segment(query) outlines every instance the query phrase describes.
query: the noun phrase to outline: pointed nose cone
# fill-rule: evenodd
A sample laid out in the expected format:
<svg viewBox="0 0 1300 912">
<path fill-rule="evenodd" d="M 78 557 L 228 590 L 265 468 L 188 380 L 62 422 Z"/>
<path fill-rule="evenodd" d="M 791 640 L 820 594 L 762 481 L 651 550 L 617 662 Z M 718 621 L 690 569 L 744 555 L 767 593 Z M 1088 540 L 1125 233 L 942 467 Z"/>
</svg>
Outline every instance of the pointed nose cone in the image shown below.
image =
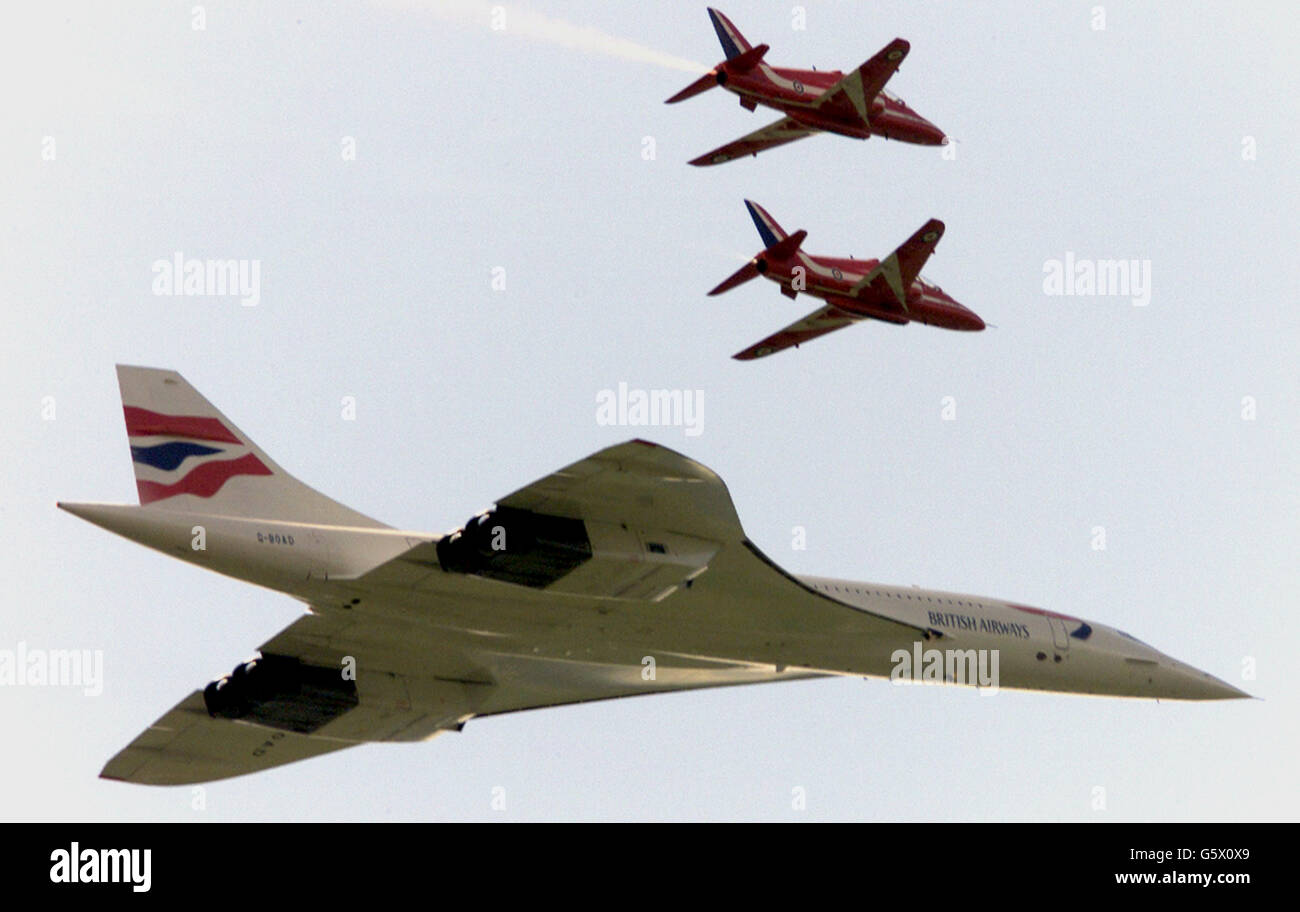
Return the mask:
<svg viewBox="0 0 1300 912">
<path fill-rule="evenodd" d="M 1127 656 L 1123 660 L 1136 685 L 1135 695 L 1143 695 L 1159 699 L 1198 701 L 1244 699 L 1252 698 L 1250 694 L 1208 673 L 1152 649 L 1142 658 Z"/>
<path fill-rule="evenodd" d="M 1210 674 L 1178 662 L 1174 671 L 1174 681 L 1175 699 L 1208 700 L 1250 699 L 1250 694 Z"/>
<path fill-rule="evenodd" d="M 942 145 L 949 141 L 944 131 L 909 107 L 904 105 L 904 109 L 908 118 L 907 129 L 912 141 L 919 144 L 937 146 Z"/>
<path fill-rule="evenodd" d="M 931 293 L 937 296 L 948 305 L 948 315 L 949 323 L 945 324 L 956 330 L 961 331 L 975 332 L 984 330 L 987 326 L 980 316 L 941 290 L 936 289 Z"/>
<path fill-rule="evenodd" d="M 945 144 L 947 138 L 945 133 L 936 126 L 928 121 L 926 121 L 923 126 L 918 127 L 919 132 L 923 138 L 924 144 L 936 146 Z"/>
</svg>

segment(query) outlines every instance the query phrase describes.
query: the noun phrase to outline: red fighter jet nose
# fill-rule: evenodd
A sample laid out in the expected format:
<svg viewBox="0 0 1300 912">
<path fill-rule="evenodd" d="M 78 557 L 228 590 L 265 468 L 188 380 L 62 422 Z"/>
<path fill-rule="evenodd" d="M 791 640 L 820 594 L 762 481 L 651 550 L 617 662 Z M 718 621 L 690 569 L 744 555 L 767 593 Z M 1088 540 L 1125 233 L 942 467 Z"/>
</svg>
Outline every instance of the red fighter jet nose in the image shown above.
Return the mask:
<svg viewBox="0 0 1300 912">
<path fill-rule="evenodd" d="M 947 140 L 946 134 L 935 125 L 927 121 L 917 127 L 917 131 L 922 140 L 923 144 L 936 145 L 943 145 Z"/>
<path fill-rule="evenodd" d="M 983 331 L 986 327 L 985 322 L 976 314 L 967 310 L 960 318 L 960 329 L 967 331 Z"/>
<path fill-rule="evenodd" d="M 910 107 L 903 105 L 902 107 L 904 118 L 905 131 L 911 142 L 926 145 L 943 145 L 947 139 L 946 133 L 934 124 L 923 117 Z"/>
</svg>

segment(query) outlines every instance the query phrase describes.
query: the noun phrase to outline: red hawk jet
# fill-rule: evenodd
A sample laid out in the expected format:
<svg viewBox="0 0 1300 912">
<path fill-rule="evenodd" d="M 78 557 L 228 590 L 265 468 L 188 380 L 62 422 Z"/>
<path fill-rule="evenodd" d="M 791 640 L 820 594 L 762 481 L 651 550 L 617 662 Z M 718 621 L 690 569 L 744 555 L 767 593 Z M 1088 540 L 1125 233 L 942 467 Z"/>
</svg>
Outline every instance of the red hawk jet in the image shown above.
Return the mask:
<svg viewBox="0 0 1300 912">
<path fill-rule="evenodd" d="M 985 329 L 984 321 L 919 273 L 944 233 L 944 223 L 933 218 L 884 260 L 814 257 L 799 249 L 808 232 L 786 233 L 764 208 L 749 200 L 744 201 L 767 248 L 708 293 L 716 296 L 760 275 L 777 282 L 782 293 L 793 299 L 800 291 L 826 301 L 823 307 L 732 357 L 743 361 L 763 357 L 867 318 L 898 324 L 917 322 L 952 330 L 977 331 Z"/>
<path fill-rule="evenodd" d="M 762 105 L 785 113 L 783 119 L 690 161 L 694 165 L 714 165 L 781 145 L 821 132 L 829 132 L 864 140 L 873 135 L 923 145 L 941 145 L 946 141 L 944 132 L 883 88 L 909 52 L 909 42 L 898 37 L 868 61 L 847 75 L 837 70 L 820 71 L 771 67 L 762 61 L 769 45 L 751 46 L 735 26 L 721 13 L 711 7 L 708 11 L 727 59 L 665 103 L 677 103 L 719 85 L 739 95 L 741 106 L 751 111 Z"/>
</svg>

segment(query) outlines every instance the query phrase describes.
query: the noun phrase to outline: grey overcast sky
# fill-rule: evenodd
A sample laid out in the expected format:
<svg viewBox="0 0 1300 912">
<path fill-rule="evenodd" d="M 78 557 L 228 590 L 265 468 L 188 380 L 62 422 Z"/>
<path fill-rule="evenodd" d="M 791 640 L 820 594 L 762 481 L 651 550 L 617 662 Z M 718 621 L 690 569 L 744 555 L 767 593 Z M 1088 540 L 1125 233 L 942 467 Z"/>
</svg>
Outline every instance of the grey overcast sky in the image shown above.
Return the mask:
<svg viewBox="0 0 1300 912">
<path fill-rule="evenodd" d="M 849 69 L 899 35 L 913 50 L 889 88 L 960 141 L 953 159 L 932 148 L 822 136 L 717 168 L 693 169 L 685 161 L 777 118 L 715 91 L 672 107 L 661 102 L 693 79 L 676 61 L 713 65 L 722 55 L 702 3 L 540 2 L 507 7 L 502 29 L 487 2 L 37 3 L 10 8 L 0 48 L 7 103 L 0 127 L 4 300 L 0 565 L 11 586 L 0 610 L 0 647 L 103 650 L 103 694 L 62 687 L 0 686 L 5 738 L 0 815 L 8 819 L 709 819 L 1140 820 L 1297 818 L 1298 711 L 1291 650 L 1297 646 L 1297 194 L 1297 19 L 1287 3 L 765 3 L 724 0 L 722 8 L 774 64 Z M 55 510 L 54 500 L 136 500 L 113 364 L 175 367 L 289 471 L 348 504 L 398 527 L 443 532 L 511 490 L 606 445 L 641 435 L 687 453 L 723 475 L 751 539 L 790 571 L 1002 596 L 1111 624 L 1263 698 L 1208 706 L 917 687 L 839 679 L 615 701 L 487 719 L 426 744 L 367 746 L 205 788 L 152 789 L 97 780 L 101 764 L 188 692 L 227 671 L 302 610 L 294 601 L 170 560 Z M 926 274 L 997 327 L 977 335 L 867 323 L 758 363 L 732 362 L 729 355 L 811 309 L 758 282 L 715 299 L 704 293 L 762 246 L 741 201 L 758 199 L 814 253 L 880 257 L 933 215 L 948 231 Z M 260 299 L 155 296 L 152 263 L 176 255 L 260 261 Z M 619 385 L 701 391 L 702 432 L 597 424 L 596 396 Z M 1046 295 L 1045 269 L 1066 257 L 1149 262 L 1150 298 Z"/>
</svg>

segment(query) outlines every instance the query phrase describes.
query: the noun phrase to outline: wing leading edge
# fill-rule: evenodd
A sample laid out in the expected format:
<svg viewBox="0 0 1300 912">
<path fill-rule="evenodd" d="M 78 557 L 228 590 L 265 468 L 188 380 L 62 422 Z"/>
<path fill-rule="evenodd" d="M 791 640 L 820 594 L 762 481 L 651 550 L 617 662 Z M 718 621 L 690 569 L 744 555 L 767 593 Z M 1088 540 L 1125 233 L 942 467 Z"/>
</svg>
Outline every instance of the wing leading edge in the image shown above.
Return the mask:
<svg viewBox="0 0 1300 912">
<path fill-rule="evenodd" d="M 866 318 L 853 315 L 837 307 L 832 303 L 828 303 L 792 324 L 758 342 L 733 356 L 737 360 L 752 360 L 768 356 L 791 347 L 796 347 L 801 344 Z"/>
<path fill-rule="evenodd" d="M 873 299 L 885 303 L 895 302 L 907 310 L 907 292 L 941 240 L 945 229 L 944 223 L 937 219 L 931 219 L 888 256 L 883 259 L 874 269 L 853 286 L 850 293 L 854 298 Z"/>
<path fill-rule="evenodd" d="M 688 163 L 697 166 L 707 166 L 720 164 L 747 155 L 756 155 L 760 152 L 773 148 L 822 132 L 815 128 L 802 124 L 790 117 L 785 117 L 779 120 L 692 160 Z"/>
<path fill-rule="evenodd" d="M 747 540 L 723 480 L 705 466 L 663 447 L 636 440 L 599 451 L 504 497 L 497 504 L 594 526 L 609 524 L 679 536 L 669 542 L 708 543 L 708 550 L 690 550 L 690 561 L 705 560 L 666 597 L 650 599 L 600 588 L 619 574 L 588 577 L 585 592 L 557 583 L 529 586 L 441 568 L 434 543 L 422 543 L 359 578 L 340 583 L 365 596 L 355 610 L 321 605 L 261 646 L 260 659 L 230 676 L 215 699 L 211 689 L 193 692 L 109 761 L 101 776 L 157 786 L 204 782 L 265 770 L 368 741 L 420 741 L 462 726 L 470 718 L 626 696 L 848 673 L 865 662 L 885 663 L 899 638 L 928 637 L 928 632 L 845 604 L 813 590 L 768 561 Z M 645 675 L 644 656 L 656 657 L 656 674 Z M 822 655 L 824 664 L 810 666 L 799 659 Z M 629 559 L 639 573 L 648 571 L 643 559 Z M 355 672 L 350 681 L 342 672 L 350 661 Z"/>
<path fill-rule="evenodd" d="M 829 88 L 814 103 L 814 107 L 824 113 L 846 120 L 857 118 L 865 125 L 869 125 L 872 102 L 899 67 L 910 50 L 910 44 L 902 38 L 897 38 L 873 57 Z"/>
</svg>

